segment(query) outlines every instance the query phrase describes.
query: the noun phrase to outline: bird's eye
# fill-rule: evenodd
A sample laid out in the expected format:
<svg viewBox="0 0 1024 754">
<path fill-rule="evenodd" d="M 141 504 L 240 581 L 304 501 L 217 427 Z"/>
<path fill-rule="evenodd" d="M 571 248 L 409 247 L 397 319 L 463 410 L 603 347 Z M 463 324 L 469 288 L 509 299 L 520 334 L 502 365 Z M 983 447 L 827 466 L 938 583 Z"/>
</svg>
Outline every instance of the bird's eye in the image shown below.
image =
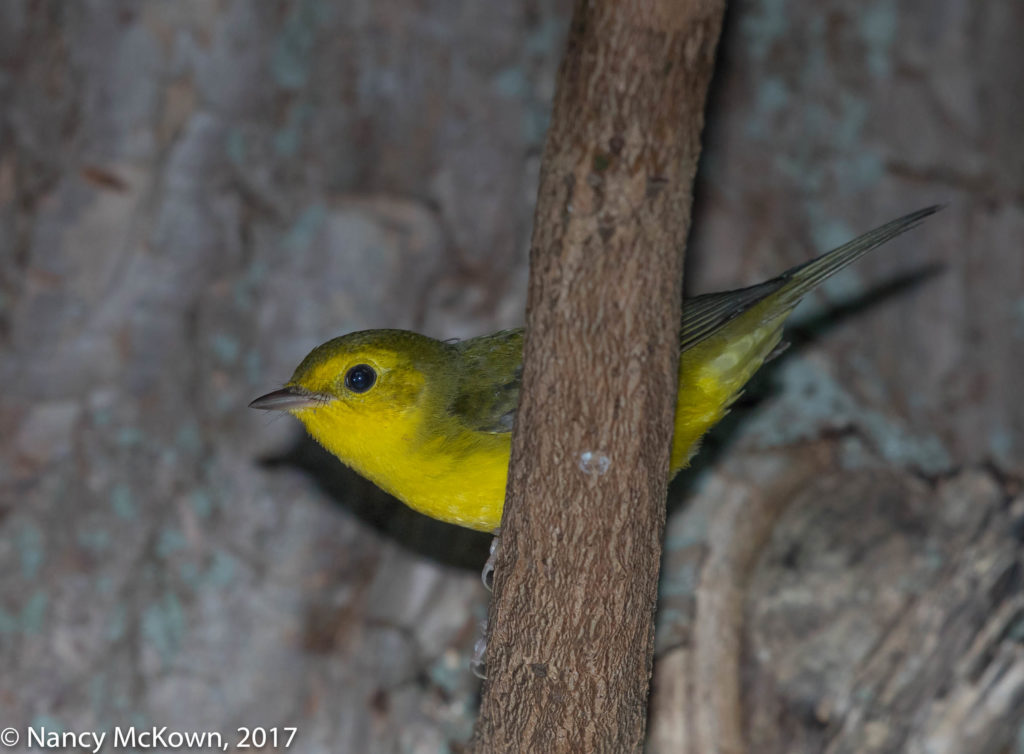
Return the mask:
<svg viewBox="0 0 1024 754">
<path fill-rule="evenodd" d="M 355 393 L 363 393 L 372 388 L 375 383 L 377 376 L 376 372 L 371 366 L 364 364 L 359 364 L 349 369 L 345 377 L 345 386 L 351 391 Z"/>
</svg>

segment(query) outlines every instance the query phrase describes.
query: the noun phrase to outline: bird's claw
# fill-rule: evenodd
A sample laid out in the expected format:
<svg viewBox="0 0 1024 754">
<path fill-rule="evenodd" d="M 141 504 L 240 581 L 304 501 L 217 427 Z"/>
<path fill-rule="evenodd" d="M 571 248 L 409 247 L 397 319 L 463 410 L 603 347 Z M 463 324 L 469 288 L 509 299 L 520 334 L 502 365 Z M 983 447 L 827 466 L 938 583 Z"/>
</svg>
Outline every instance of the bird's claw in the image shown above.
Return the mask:
<svg viewBox="0 0 1024 754">
<path fill-rule="evenodd" d="M 470 668 L 474 675 L 481 679 L 486 679 L 486 662 L 485 658 L 487 647 L 487 634 L 488 622 L 485 618 L 479 625 L 480 635 L 474 644 L 472 656 L 470 662 Z"/>
<path fill-rule="evenodd" d="M 497 558 L 497 552 L 500 539 L 500 535 L 496 534 L 492 540 L 490 547 L 489 557 L 485 563 L 481 573 L 481 579 L 483 584 L 488 591 L 491 591 L 493 587 L 493 576 L 495 565 Z"/>
</svg>

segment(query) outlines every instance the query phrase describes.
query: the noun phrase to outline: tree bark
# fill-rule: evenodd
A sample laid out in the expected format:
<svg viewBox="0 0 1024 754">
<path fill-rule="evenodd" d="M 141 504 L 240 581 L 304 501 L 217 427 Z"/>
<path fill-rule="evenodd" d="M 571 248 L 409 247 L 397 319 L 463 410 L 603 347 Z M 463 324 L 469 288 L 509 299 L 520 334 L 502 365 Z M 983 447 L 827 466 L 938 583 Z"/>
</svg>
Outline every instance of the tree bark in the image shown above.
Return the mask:
<svg viewBox="0 0 1024 754">
<path fill-rule="evenodd" d="M 724 7 L 722 2 L 623 1 L 576 2 L 543 160 L 532 247 L 523 379 L 491 613 L 486 685 L 474 741 L 475 751 L 637 751 L 642 747 L 653 647 L 653 629 L 676 380 L 683 258 L 706 94 Z"/>
</svg>

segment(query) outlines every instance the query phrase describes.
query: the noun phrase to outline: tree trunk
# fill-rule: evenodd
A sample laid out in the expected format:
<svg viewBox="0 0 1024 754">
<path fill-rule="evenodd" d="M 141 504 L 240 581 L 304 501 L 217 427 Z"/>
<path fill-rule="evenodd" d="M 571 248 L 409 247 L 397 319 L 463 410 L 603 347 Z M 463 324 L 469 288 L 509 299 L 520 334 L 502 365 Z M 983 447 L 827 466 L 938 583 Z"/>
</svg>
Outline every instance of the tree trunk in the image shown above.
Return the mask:
<svg viewBox="0 0 1024 754">
<path fill-rule="evenodd" d="M 531 255 L 523 381 L 491 611 L 487 680 L 474 743 L 476 751 L 637 751 L 642 747 L 653 647 L 653 621 L 665 512 L 666 480 L 676 390 L 683 248 L 687 233 L 704 104 L 723 12 L 722 2 L 581 2 L 576 4 L 543 160 Z"/>
</svg>

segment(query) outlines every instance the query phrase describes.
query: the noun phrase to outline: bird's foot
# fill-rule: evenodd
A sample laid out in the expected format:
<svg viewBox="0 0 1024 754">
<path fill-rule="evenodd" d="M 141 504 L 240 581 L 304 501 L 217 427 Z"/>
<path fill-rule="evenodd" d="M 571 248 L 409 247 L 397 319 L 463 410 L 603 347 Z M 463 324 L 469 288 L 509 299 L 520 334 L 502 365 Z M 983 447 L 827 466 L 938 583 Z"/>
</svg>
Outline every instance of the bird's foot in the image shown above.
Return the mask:
<svg viewBox="0 0 1024 754">
<path fill-rule="evenodd" d="M 489 556 L 483 568 L 481 575 L 481 579 L 483 584 L 488 591 L 492 590 L 493 586 L 493 577 L 494 571 L 500 539 L 500 529 L 496 531 L 491 543 Z"/>
<path fill-rule="evenodd" d="M 484 619 L 479 625 L 480 634 L 474 645 L 473 652 L 470 662 L 471 671 L 479 678 L 486 679 L 486 660 L 488 620 Z M 496 529 L 491 543 L 489 556 L 481 572 L 481 579 L 483 584 L 488 591 L 492 590 L 493 584 L 493 577 L 500 540 L 500 529 Z"/>
<path fill-rule="evenodd" d="M 474 644 L 473 652 L 470 662 L 470 668 L 474 675 L 482 679 L 486 679 L 486 666 L 487 634 L 488 622 L 485 618 L 479 625 L 480 635 Z"/>
</svg>

